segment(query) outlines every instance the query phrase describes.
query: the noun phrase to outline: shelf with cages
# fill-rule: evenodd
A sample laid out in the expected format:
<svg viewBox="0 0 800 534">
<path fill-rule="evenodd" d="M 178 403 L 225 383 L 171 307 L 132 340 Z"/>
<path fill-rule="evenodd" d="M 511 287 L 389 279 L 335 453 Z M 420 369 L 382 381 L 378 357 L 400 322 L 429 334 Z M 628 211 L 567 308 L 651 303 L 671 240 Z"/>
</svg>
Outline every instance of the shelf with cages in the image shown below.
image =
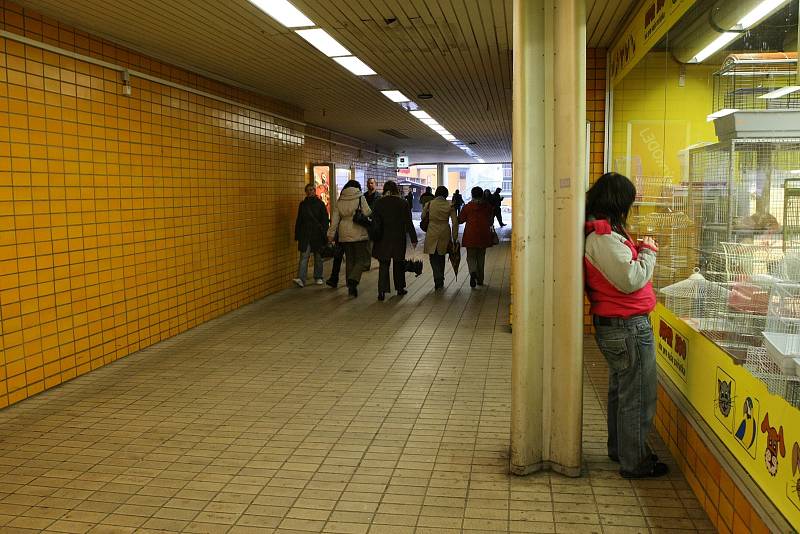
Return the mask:
<svg viewBox="0 0 800 534">
<path fill-rule="evenodd" d="M 714 108 L 715 114 L 724 110 L 800 110 L 800 91 L 794 90 L 798 85 L 797 52 L 778 52 L 776 53 L 734 54 L 727 57 L 722 66 L 713 76 Z"/>
</svg>

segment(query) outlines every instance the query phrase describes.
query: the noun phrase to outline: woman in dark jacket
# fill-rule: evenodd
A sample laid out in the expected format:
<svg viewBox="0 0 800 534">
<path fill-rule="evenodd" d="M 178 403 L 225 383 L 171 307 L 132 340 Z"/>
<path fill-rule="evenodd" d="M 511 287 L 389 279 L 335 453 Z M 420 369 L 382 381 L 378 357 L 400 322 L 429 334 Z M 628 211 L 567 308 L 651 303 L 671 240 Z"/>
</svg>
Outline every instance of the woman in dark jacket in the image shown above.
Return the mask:
<svg viewBox="0 0 800 534">
<path fill-rule="evenodd" d="M 299 204 L 295 227 L 295 239 L 298 243 L 298 249 L 301 253 L 297 277 L 292 281 L 299 287 L 304 287 L 306 282 L 309 256 L 313 253 L 314 257 L 314 278 L 317 285 L 323 285 L 323 262 L 319 252 L 326 242 L 326 234 L 329 222 L 327 210 L 323 202 L 316 196 L 314 184 L 307 184 L 305 188 L 306 198 Z"/>
<path fill-rule="evenodd" d="M 417 246 L 417 236 L 411 217 L 411 211 L 407 202 L 401 197 L 395 181 L 390 180 L 385 183 L 383 196 L 376 201 L 373 207 L 373 220 L 380 229 L 380 235 L 374 240 L 372 256 L 379 260 L 380 265 L 378 288 L 378 300 L 384 301 L 386 293 L 390 292 L 389 270 L 390 262 L 393 262 L 393 276 L 395 288 L 399 296 L 408 293 L 405 289 L 405 265 L 406 235 L 408 235 L 413 246 Z"/>
<path fill-rule="evenodd" d="M 467 250 L 467 262 L 470 275 L 470 287 L 475 288 L 476 284 L 482 286 L 484 282 L 485 249 L 492 246 L 492 236 L 491 229 L 494 217 L 494 206 L 484 198 L 484 191 L 479 187 L 474 187 L 471 191 L 472 199 L 461 211 L 458 218 L 460 224 L 466 223 L 462 239 L 462 244 Z"/>
</svg>

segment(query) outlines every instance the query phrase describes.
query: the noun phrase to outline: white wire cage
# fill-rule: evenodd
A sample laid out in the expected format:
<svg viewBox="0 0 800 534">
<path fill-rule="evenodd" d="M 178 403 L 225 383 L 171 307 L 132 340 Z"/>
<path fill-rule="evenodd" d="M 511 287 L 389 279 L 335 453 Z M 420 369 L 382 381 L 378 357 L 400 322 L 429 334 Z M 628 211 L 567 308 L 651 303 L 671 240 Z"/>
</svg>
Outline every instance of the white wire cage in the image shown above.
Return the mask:
<svg viewBox="0 0 800 534">
<path fill-rule="evenodd" d="M 658 260 L 655 266 L 652 280 L 654 288 L 658 290 L 685 279 L 691 274 L 694 263 L 693 231 L 691 219 L 682 211 L 676 212 L 652 212 L 634 217 L 630 226 L 632 233 L 640 237 L 649 236 L 655 239 L 659 247 Z"/>
<path fill-rule="evenodd" d="M 686 279 L 675 283 L 661 289 L 660 292 L 664 299 L 665 306 L 678 316 L 699 329 L 703 323 L 707 323 L 713 306 L 709 306 L 709 302 L 716 301 L 727 302 L 730 292 L 722 284 L 706 280 L 700 273 L 698 269 Z"/>
<path fill-rule="evenodd" d="M 778 364 L 776 364 L 768 354 L 766 348 L 760 347 L 753 347 L 748 349 L 744 366 L 752 375 L 760 380 L 766 385 L 769 392 L 782 397 L 793 406 L 800 409 L 800 377 L 786 374 L 782 370 Z"/>
</svg>

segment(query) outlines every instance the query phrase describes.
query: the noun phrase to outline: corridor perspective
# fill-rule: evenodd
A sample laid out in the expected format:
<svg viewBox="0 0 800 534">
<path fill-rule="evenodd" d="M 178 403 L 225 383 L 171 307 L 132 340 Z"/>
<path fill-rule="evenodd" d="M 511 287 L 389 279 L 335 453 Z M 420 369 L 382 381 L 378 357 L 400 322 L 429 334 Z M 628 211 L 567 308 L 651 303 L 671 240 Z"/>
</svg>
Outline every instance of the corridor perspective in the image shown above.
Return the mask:
<svg viewBox="0 0 800 534">
<path fill-rule="evenodd" d="M 345 300 L 346 291 L 324 288 L 289 289 L 242 308 L 38 396 L 0 415 L 0 532 L 118 532 L 298 533 L 603 532 L 714 532 L 709 520 L 680 474 L 652 482 L 622 481 L 605 453 L 604 409 L 601 403 L 604 362 L 589 357 L 585 387 L 585 473 L 581 479 L 545 473 L 522 478 L 508 474 L 511 335 L 508 328 L 509 246 L 490 249 L 485 288 L 470 292 L 463 270 L 457 281 L 448 273 L 445 291 L 433 293 L 430 273 L 410 279 L 409 294 L 384 301 Z M 377 272 L 374 268 L 362 284 L 374 288 Z"/>
<path fill-rule="evenodd" d="M 624 534 L 799 534 L 800 514 L 800 0 L 0 0 L 0 533 L 492 534 L 514 532 Z"/>
</svg>

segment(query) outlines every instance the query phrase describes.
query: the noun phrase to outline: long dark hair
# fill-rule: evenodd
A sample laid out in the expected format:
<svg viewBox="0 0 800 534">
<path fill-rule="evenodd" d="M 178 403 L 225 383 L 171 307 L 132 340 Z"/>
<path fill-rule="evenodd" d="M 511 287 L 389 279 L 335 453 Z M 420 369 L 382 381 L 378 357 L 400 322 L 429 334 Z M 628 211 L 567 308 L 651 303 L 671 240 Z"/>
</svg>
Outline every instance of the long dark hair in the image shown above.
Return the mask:
<svg viewBox="0 0 800 534">
<path fill-rule="evenodd" d="M 586 218 L 607 219 L 610 223 L 613 230 L 621 234 L 626 234 L 626 226 L 628 213 L 635 200 L 636 194 L 636 187 L 627 177 L 614 172 L 602 175 L 589 190 L 586 195 Z"/>
</svg>

